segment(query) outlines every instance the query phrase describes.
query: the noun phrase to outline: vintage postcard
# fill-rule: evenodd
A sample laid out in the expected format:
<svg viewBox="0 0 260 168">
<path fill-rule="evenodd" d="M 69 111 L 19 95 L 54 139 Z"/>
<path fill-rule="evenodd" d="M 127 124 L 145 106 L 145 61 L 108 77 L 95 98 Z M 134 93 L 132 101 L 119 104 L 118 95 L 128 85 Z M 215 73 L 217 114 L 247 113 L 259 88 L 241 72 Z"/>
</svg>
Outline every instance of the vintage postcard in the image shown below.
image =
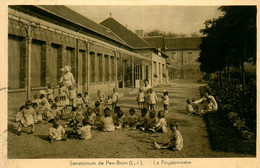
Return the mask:
<svg viewBox="0 0 260 168">
<path fill-rule="evenodd" d="M 257 44 L 258 35 L 259 5 L 257 1 L 173 1 L 160 2 L 156 1 L 79 1 L 50 1 L 4 1 L 1 10 L 1 71 L 0 90 L 2 110 L 1 115 L 1 161 L 2 167 L 92 167 L 253 167 L 260 167 L 257 151 L 258 110 L 257 91 L 257 55 L 259 55 Z"/>
</svg>

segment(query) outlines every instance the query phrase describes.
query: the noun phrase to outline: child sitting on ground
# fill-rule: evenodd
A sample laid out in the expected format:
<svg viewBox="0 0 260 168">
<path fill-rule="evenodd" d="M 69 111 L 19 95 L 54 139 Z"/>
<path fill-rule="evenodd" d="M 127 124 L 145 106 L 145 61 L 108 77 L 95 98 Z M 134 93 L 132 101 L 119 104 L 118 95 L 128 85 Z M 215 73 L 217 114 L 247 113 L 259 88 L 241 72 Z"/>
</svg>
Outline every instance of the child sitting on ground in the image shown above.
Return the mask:
<svg viewBox="0 0 260 168">
<path fill-rule="evenodd" d="M 125 121 L 125 117 L 123 111 L 122 111 L 119 109 L 114 117 L 113 121 L 114 119 L 114 123 L 116 127 L 116 129 L 118 129 L 124 127 Z M 116 107 L 118 107 L 117 105 Z"/>
<path fill-rule="evenodd" d="M 60 111 L 62 111 L 64 107 L 62 107 L 62 105 L 60 101 L 60 97 L 56 96 L 54 100 L 54 102 L 57 106 L 57 109 Z"/>
<path fill-rule="evenodd" d="M 169 99 L 168 92 L 165 90 L 163 93 L 164 96 L 162 98 L 164 106 L 164 112 L 167 113 L 168 113 Z"/>
<path fill-rule="evenodd" d="M 57 106 L 54 102 L 54 104 L 52 104 L 51 109 L 47 111 L 46 116 L 46 123 L 45 121 L 46 125 L 48 122 L 53 122 L 55 118 L 58 120 L 61 118 L 61 114 L 59 110 L 58 111 Z"/>
<path fill-rule="evenodd" d="M 48 108 L 50 109 L 53 103 L 54 103 L 52 99 L 48 99 Z"/>
<path fill-rule="evenodd" d="M 74 107 L 75 107 L 79 104 L 81 104 L 83 108 L 83 101 L 82 94 L 80 93 L 78 93 L 76 99 L 74 101 Z"/>
<path fill-rule="evenodd" d="M 155 130 L 156 132 L 160 132 L 167 133 L 167 123 L 165 118 L 164 117 L 164 111 L 160 110 L 158 113 L 159 122 L 156 124 Z"/>
<path fill-rule="evenodd" d="M 93 109 L 92 108 L 88 108 L 85 114 L 85 119 L 86 117 L 89 121 L 90 125 L 94 125 L 95 123 L 96 118 L 96 114 L 95 114 Z"/>
<path fill-rule="evenodd" d="M 46 120 L 46 116 L 47 112 L 49 109 L 47 101 L 45 99 L 43 100 L 39 103 L 38 108 L 36 112 L 37 116 L 37 120 L 40 122 L 44 120 L 45 118 Z"/>
<path fill-rule="evenodd" d="M 155 109 L 155 105 L 158 99 L 156 94 L 152 88 L 150 89 L 150 93 L 148 97 L 150 99 L 148 99 L 150 107 L 150 110 L 154 110 Z"/>
<path fill-rule="evenodd" d="M 76 110 L 77 111 L 72 111 L 71 116 L 71 120 L 69 124 L 71 126 L 75 128 L 73 129 L 76 129 L 81 126 L 82 126 L 82 122 L 84 118 L 83 112 L 82 105 L 77 105 Z"/>
<path fill-rule="evenodd" d="M 193 104 L 191 99 L 187 99 L 186 104 L 187 102 L 186 108 L 187 114 L 195 114 L 196 113 L 192 105 Z"/>
<path fill-rule="evenodd" d="M 126 122 L 126 126 L 128 127 L 129 125 L 130 129 L 136 129 L 137 121 L 138 123 L 138 118 L 135 113 L 135 109 L 134 108 L 130 108 L 129 113 L 131 114 L 129 115 L 128 116 Z"/>
<path fill-rule="evenodd" d="M 91 121 L 89 119 L 85 119 L 82 121 L 82 125 L 84 125 L 77 130 L 77 134 L 81 137 L 78 138 L 82 140 L 90 139 L 91 137 Z"/>
<path fill-rule="evenodd" d="M 22 127 L 27 127 L 28 125 L 31 129 L 30 134 L 33 134 L 34 130 L 34 126 L 36 118 L 36 113 L 32 106 L 32 102 L 29 100 L 27 101 L 26 101 L 24 106 L 25 107 L 21 108 L 20 115 L 21 116 L 19 120 L 18 119 L 19 123 L 18 126 L 18 130 L 17 134 L 20 135 L 21 135 Z"/>
<path fill-rule="evenodd" d="M 146 108 L 142 108 L 141 112 L 141 116 L 138 118 L 137 129 L 141 128 L 139 129 L 143 131 L 144 131 L 147 126 L 147 124 L 149 117 L 147 115 L 147 109 Z"/>
<path fill-rule="evenodd" d="M 50 84 L 48 84 L 47 89 L 47 96 L 48 94 L 47 99 L 52 99 L 53 101 L 54 97 L 54 93 L 53 86 Z"/>
<path fill-rule="evenodd" d="M 141 109 L 143 108 L 144 102 L 144 94 L 141 88 L 140 87 L 138 95 L 136 101 L 137 99 L 138 104 L 138 108 Z"/>
<path fill-rule="evenodd" d="M 59 121 L 54 120 L 53 125 L 54 126 L 49 129 L 49 140 L 50 142 L 59 141 L 61 140 L 66 141 L 65 130 L 59 123 Z"/>
<path fill-rule="evenodd" d="M 112 105 L 112 99 L 110 95 L 109 95 L 107 99 L 107 103 L 105 103 L 109 106 Z"/>
<path fill-rule="evenodd" d="M 102 121 L 101 125 L 102 131 L 107 132 L 113 132 L 115 130 L 114 121 L 113 123 L 113 118 L 111 116 L 111 110 L 107 107 L 106 109 L 105 107 L 104 113 L 104 117 L 102 117 L 101 121 Z"/>
<path fill-rule="evenodd" d="M 96 115 L 96 121 L 95 122 L 96 124 L 100 124 L 101 120 L 101 118 L 103 115 L 103 113 L 101 109 L 100 108 L 100 102 L 98 101 L 95 102 L 94 112 Z"/>
<path fill-rule="evenodd" d="M 156 131 L 154 130 L 156 126 L 156 125 L 158 122 L 158 120 L 156 116 L 156 112 L 157 111 L 154 110 L 150 111 L 149 116 L 149 118 L 147 124 L 146 130 L 154 132 Z"/>
<path fill-rule="evenodd" d="M 111 94 L 112 100 L 112 110 L 115 108 L 117 103 L 119 99 L 119 95 L 116 88 L 114 88 L 113 91 L 112 96 Z"/>
<path fill-rule="evenodd" d="M 68 95 L 68 91 L 66 87 L 63 82 L 60 82 L 59 84 L 59 88 L 58 92 L 60 97 L 65 96 L 67 97 Z"/>
<path fill-rule="evenodd" d="M 168 143 L 161 145 L 159 145 L 155 140 L 154 144 L 156 149 L 167 149 L 175 151 L 175 150 L 180 151 L 182 149 L 183 145 L 183 138 L 181 134 L 178 129 L 178 124 L 176 123 L 171 123 L 170 126 L 171 132 L 172 130 L 172 135 L 170 137 L 170 141 Z"/>
<path fill-rule="evenodd" d="M 100 102 L 100 103 L 104 102 L 105 98 L 105 94 L 103 93 L 99 90 L 97 92 L 98 99 Z"/>
<path fill-rule="evenodd" d="M 83 101 L 85 105 L 85 107 L 89 107 L 90 99 L 89 95 L 88 97 L 88 92 L 85 92 L 84 94 Z"/>
</svg>

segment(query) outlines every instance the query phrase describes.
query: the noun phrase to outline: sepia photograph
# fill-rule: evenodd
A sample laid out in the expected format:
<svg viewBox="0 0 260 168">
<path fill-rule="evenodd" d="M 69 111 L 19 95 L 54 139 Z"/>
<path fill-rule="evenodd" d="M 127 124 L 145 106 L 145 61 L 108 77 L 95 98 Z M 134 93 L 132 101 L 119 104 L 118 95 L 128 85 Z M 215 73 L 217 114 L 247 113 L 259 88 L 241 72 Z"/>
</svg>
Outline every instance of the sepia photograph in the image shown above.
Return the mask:
<svg viewBox="0 0 260 168">
<path fill-rule="evenodd" d="M 98 165 L 90 159 L 139 159 L 132 162 L 106 161 L 103 165 L 126 166 L 144 166 L 141 159 L 162 158 L 168 159 L 177 158 L 247 158 L 256 159 L 257 155 L 257 37 L 257 5 L 133 5 L 51 5 L 8 5 L 6 10 L 7 48 L 7 86 L 1 86 L 7 95 L 7 132 L 7 159 L 85 159 L 90 162 L 70 161 L 67 166 Z M 169 160 L 152 161 L 154 166 L 168 166 L 174 164 Z"/>
</svg>

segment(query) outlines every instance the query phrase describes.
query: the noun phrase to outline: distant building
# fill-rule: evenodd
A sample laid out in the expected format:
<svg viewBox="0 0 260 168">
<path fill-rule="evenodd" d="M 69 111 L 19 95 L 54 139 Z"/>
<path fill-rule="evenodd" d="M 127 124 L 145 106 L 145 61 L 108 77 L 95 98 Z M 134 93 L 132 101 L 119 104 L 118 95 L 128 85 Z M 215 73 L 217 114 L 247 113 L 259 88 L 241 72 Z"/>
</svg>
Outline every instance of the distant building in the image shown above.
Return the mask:
<svg viewBox="0 0 260 168">
<path fill-rule="evenodd" d="M 125 42 L 130 46 L 133 47 L 131 51 L 137 54 L 139 54 L 147 58 L 151 59 L 151 61 L 147 61 L 140 59 L 135 59 L 135 74 L 137 74 L 135 77 L 135 82 L 136 86 L 142 85 L 143 84 L 142 80 L 147 79 L 149 79 L 152 85 L 153 86 L 154 86 L 161 83 L 166 83 L 167 81 L 168 76 L 167 61 L 168 55 L 155 47 L 151 45 L 143 39 L 140 37 L 143 37 L 143 32 L 142 30 L 138 30 L 137 29 L 136 34 L 128 29 L 113 18 L 110 17 L 100 23 L 102 25 L 108 28 L 112 31 Z"/>
<path fill-rule="evenodd" d="M 170 79 L 186 78 L 190 78 L 197 79 L 201 78 L 203 74 L 200 70 L 199 65 L 200 65 L 196 60 L 198 59 L 200 52 L 200 45 L 202 41 L 202 37 L 184 37 L 180 38 L 176 37 L 167 37 L 158 36 L 154 37 L 144 37 L 143 39 L 145 40 L 151 45 L 166 53 L 169 57 L 168 56 L 167 60 L 170 65 L 167 66 L 172 67 L 169 70 L 169 74 L 168 74 Z"/>
</svg>

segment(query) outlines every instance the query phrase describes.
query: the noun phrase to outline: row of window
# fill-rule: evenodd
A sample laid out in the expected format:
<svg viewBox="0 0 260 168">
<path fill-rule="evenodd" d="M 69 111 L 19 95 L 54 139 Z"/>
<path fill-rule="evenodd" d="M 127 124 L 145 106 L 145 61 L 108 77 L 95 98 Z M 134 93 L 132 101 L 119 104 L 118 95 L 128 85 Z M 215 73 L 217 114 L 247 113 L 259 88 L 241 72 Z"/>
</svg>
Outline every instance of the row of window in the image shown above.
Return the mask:
<svg viewBox="0 0 260 168">
<path fill-rule="evenodd" d="M 78 75 L 78 83 L 83 85 L 87 83 L 87 67 L 86 50 L 79 50 L 78 59 L 78 63 L 76 67 L 76 58 L 75 48 L 67 47 L 64 50 L 61 45 L 53 44 L 47 47 L 46 43 L 44 42 L 34 40 L 32 41 L 31 58 L 31 86 L 34 87 L 46 86 L 48 84 L 57 85 L 62 74 L 60 70 L 63 66 L 68 65 L 71 67 L 71 71 L 75 77 L 77 71 Z M 8 40 L 8 85 L 9 89 L 25 88 L 26 70 L 26 43 L 25 39 L 17 36 L 9 35 Z M 111 81 L 115 80 L 115 57 L 98 53 L 90 52 L 90 82 L 103 82 L 103 76 L 105 81 Z M 118 62 L 118 68 L 120 65 L 120 61 L 116 61 Z M 78 67 L 78 72 L 75 68 Z M 120 77 L 119 73 L 117 77 Z M 47 51 L 49 54 L 46 54 Z M 46 56 L 48 55 L 48 59 Z"/>
</svg>

